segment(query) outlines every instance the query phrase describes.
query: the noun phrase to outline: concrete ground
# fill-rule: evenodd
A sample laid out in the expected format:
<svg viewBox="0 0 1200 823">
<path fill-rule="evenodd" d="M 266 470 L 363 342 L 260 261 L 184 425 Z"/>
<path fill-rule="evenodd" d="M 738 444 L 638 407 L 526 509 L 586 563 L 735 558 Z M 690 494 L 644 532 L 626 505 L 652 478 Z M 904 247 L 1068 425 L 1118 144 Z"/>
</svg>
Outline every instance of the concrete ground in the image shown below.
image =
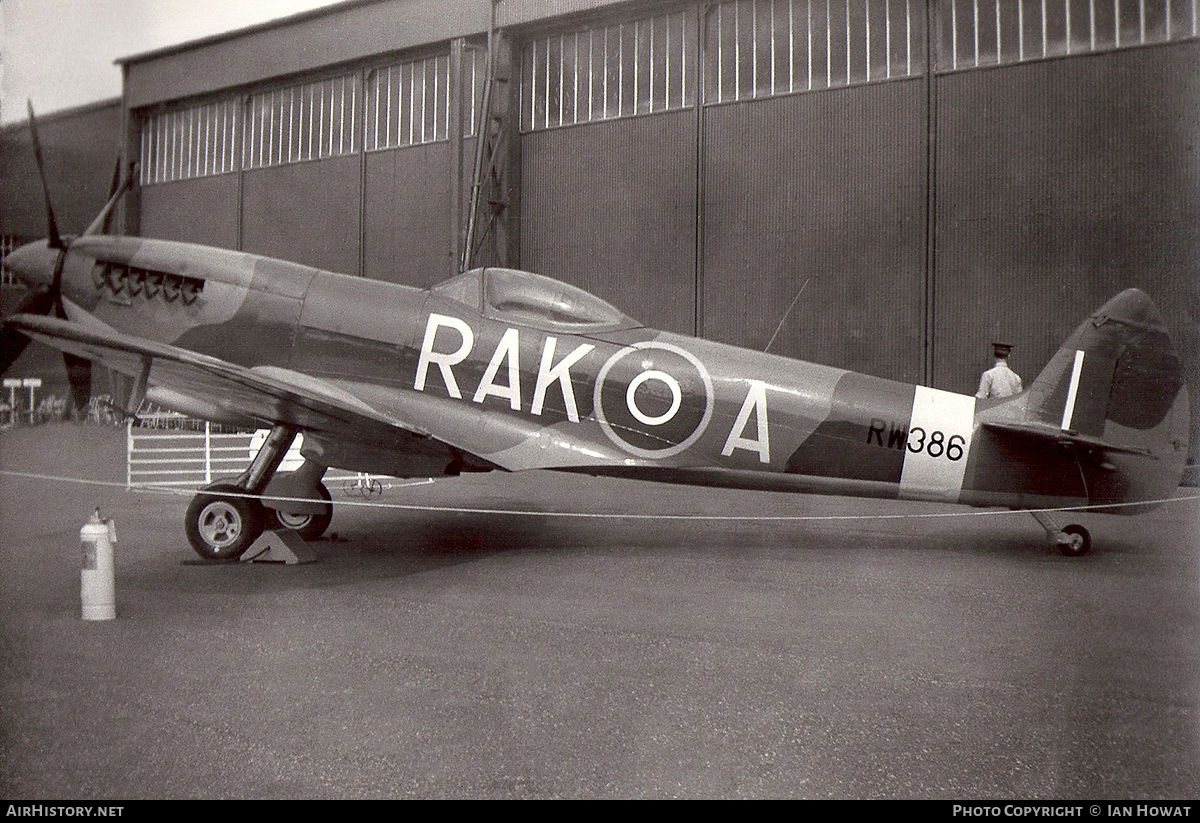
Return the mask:
<svg viewBox="0 0 1200 823">
<path fill-rule="evenodd" d="M 317 563 L 305 566 L 198 564 L 182 533 L 187 498 L 125 492 L 120 487 L 0 476 L 0 797 L 52 799 L 362 797 L 1195 798 L 1200 790 L 1200 503 L 1175 502 L 1142 517 L 1079 516 L 1093 533 L 1093 554 L 1073 560 L 1058 556 L 1028 515 L 876 501 L 693 489 L 533 473 L 470 477 L 386 491 L 384 503 L 526 510 L 522 515 L 339 507 Z M 123 480 L 122 432 L 61 425 L 0 435 L 0 469 L 117 482 Z M 117 620 L 95 623 L 79 620 L 79 529 L 95 505 L 117 521 Z M 705 515 L 850 517 L 794 521 L 676 519 L 662 515 Z M 559 511 L 649 518 L 561 517 Z"/>
</svg>

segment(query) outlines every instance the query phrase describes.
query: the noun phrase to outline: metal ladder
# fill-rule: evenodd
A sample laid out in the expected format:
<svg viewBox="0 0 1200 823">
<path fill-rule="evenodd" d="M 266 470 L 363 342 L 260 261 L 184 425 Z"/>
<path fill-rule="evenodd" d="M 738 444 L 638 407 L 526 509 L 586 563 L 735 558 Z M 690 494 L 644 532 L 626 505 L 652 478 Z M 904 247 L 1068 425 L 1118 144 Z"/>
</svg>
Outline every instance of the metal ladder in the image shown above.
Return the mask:
<svg viewBox="0 0 1200 823">
<path fill-rule="evenodd" d="M 460 263 L 460 271 L 470 270 L 481 258 L 502 266 L 509 265 L 508 250 L 510 226 L 509 113 L 512 95 L 510 86 L 513 67 L 511 41 L 497 30 L 496 21 L 497 0 L 493 0 L 491 22 L 487 38 L 486 77 L 481 106 L 479 129 L 472 174 L 467 224 Z M 484 247 L 491 238 L 490 254 L 483 255 Z"/>
</svg>

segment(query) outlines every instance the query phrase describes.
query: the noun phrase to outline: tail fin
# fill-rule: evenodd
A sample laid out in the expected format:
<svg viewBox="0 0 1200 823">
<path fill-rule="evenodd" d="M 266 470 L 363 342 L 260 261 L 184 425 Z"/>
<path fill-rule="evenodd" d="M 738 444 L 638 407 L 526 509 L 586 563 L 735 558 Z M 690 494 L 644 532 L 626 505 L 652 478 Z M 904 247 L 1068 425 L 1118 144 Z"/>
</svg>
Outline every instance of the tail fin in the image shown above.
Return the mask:
<svg viewBox="0 0 1200 823">
<path fill-rule="evenodd" d="M 1101 452 L 1107 444 L 1113 452 L 1136 451 L 1141 457 L 1108 455 L 1104 465 L 1121 474 L 1122 499 L 1164 494 L 1178 486 L 1188 448 L 1188 403 L 1181 362 L 1164 321 L 1149 296 L 1137 289 L 1129 289 L 1112 298 L 1075 329 L 1026 392 L 1025 421 L 1039 427 L 1054 427 L 1067 437 L 1075 436 L 1079 442 L 1094 441 Z M 1113 492 L 1117 491 L 1110 482 L 1101 482 Z"/>
<path fill-rule="evenodd" d="M 1026 420 L 1056 424 L 1064 430 L 1102 438 L 1109 421 L 1121 427 L 1142 431 L 1155 428 L 1166 419 L 1183 387 L 1181 362 L 1166 327 L 1151 299 L 1138 289 L 1129 289 L 1114 297 L 1075 329 L 1030 387 Z"/>
</svg>

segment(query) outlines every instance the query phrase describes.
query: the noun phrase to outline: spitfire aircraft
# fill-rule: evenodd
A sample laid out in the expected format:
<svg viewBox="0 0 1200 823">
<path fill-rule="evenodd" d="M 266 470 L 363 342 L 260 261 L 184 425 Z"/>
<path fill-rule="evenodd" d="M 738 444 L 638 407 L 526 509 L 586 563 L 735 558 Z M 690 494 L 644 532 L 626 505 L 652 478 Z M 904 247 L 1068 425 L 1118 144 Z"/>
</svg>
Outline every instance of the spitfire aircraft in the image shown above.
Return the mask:
<svg viewBox="0 0 1200 823">
<path fill-rule="evenodd" d="M 134 414 L 143 400 L 216 422 L 271 426 L 265 444 L 242 476 L 203 488 L 187 508 L 185 525 L 190 544 L 205 559 L 235 559 L 267 528 L 292 529 L 311 540 L 330 524 L 333 503 L 321 479 L 328 467 L 401 477 L 455 476 L 463 472 L 547 469 L 684 484 L 942 502 L 1030 510 L 1065 555 L 1085 554 L 1091 538 L 1081 525 L 1058 526 L 1045 509 L 1076 507 L 1121 514 L 1142 512 L 1179 485 L 1188 444 L 1188 408 L 1180 361 L 1161 316 L 1147 295 L 1133 288 L 1119 294 L 1083 320 L 1024 393 L 989 401 L 652 329 L 584 290 L 529 272 L 503 268 L 472 269 L 425 290 L 350 276 L 239 251 L 99 232 L 120 191 L 91 226 L 76 239 L 59 236 L 47 191 L 49 237 L 12 251 L 3 265 L 35 291 L 4 327 L 5 368 L 31 338 L 63 350 L 78 395 L 87 393 L 87 360 L 126 375 L 132 387 L 125 411 Z M 302 432 L 304 465 L 293 472 L 276 472 L 289 444 Z"/>
</svg>

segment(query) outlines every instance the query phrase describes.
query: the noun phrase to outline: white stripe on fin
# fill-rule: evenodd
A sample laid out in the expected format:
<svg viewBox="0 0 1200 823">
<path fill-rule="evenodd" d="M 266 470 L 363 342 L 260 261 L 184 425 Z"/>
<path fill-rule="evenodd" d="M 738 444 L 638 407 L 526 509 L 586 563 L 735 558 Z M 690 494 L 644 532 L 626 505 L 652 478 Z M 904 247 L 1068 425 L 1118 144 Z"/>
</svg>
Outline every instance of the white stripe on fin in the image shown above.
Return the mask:
<svg viewBox="0 0 1200 823">
<path fill-rule="evenodd" d="M 1060 428 L 1065 431 L 1070 429 L 1075 408 L 1085 353 L 1083 350 L 1076 350 L 1075 355 L 1072 374 L 1067 396 Z"/>
</svg>

